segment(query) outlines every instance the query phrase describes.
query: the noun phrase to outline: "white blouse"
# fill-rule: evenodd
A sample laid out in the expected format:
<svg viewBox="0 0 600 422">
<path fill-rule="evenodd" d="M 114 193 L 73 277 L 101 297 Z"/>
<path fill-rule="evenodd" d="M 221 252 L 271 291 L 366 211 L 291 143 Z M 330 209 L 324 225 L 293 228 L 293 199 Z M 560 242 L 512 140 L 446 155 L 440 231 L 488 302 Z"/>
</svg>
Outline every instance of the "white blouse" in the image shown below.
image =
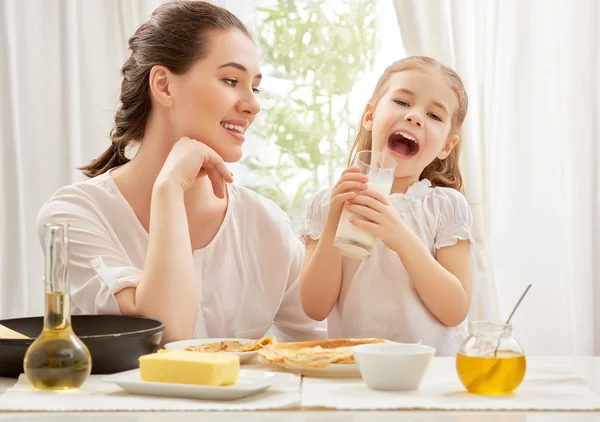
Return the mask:
<svg viewBox="0 0 600 422">
<path fill-rule="evenodd" d="M 467 320 L 456 327 L 448 327 L 439 322 L 424 305 L 411 283 L 407 272 L 397 254 L 386 247 L 378 238 L 371 257 L 364 261 L 343 257 L 342 264 L 342 285 L 338 302 L 327 319 L 329 337 L 378 337 L 400 342 L 422 342 L 436 348 L 439 356 L 453 356 L 467 336 Z M 392 194 L 389 198 L 390 203 L 399 213 L 404 222 L 416 233 L 434 257 L 437 249 L 455 244 L 459 238 L 472 242 L 471 234 L 472 216 L 470 208 L 464 196 L 454 189 L 437 187 L 432 189 L 429 180 L 425 179 L 412 185 L 405 194 Z M 307 218 L 300 232 L 302 239 L 308 237 L 317 240 L 321 235 L 331 199 L 331 190 L 324 190 L 317 193 L 308 204 Z"/>
<path fill-rule="evenodd" d="M 198 338 L 215 337 L 260 338 L 268 333 L 283 341 L 326 338 L 326 324 L 311 320 L 304 314 L 299 300 L 298 281 L 305 248 L 292 231 L 287 215 L 272 202 L 241 186 L 230 184 L 228 188 L 229 202 L 223 223 L 212 241 L 205 247 L 193 252 L 200 301 L 198 318 L 194 335 Z M 69 223 L 70 259 L 70 286 L 73 314 L 121 314 L 114 294 L 125 288 L 136 286 L 142 273 L 148 245 L 148 235 L 108 172 L 94 178 L 59 189 L 39 211 L 37 223 L 37 233 L 43 245 L 45 223 Z"/>
</svg>

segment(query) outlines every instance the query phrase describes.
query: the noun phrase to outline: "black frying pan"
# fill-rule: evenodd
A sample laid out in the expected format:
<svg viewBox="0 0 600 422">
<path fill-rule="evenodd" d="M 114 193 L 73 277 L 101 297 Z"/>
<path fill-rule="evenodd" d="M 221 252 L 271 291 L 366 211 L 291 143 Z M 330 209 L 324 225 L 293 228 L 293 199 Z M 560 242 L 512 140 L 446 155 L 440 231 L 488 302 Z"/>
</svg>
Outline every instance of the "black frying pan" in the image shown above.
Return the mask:
<svg viewBox="0 0 600 422">
<path fill-rule="evenodd" d="M 163 335 L 164 325 L 161 321 L 140 317 L 113 315 L 73 315 L 71 319 L 74 332 L 87 346 L 92 357 L 92 374 L 108 374 L 139 368 L 138 358 L 142 355 L 156 352 Z M 43 317 L 30 317 L 26 318 L 0 320 L 0 324 L 32 338 L 30 339 L 0 339 L 0 377 L 17 378 L 23 371 L 23 362 L 26 351 L 36 337 L 41 333 L 43 326 Z"/>
</svg>

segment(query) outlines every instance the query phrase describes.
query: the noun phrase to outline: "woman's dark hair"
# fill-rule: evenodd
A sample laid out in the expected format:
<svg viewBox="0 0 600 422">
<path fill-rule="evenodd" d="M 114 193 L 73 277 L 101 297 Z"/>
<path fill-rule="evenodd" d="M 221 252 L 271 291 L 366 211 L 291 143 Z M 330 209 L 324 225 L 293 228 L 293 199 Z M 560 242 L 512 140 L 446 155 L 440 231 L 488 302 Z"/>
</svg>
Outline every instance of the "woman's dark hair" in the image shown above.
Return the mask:
<svg viewBox="0 0 600 422">
<path fill-rule="evenodd" d="M 224 9 L 203 1 L 177 1 L 161 5 L 153 12 L 150 20 L 139 27 L 129 41 L 130 55 L 121 70 L 123 78 L 121 83 L 120 104 L 114 119 L 115 123 L 110 133 L 111 145 L 102 155 L 88 164 L 80 168 L 87 177 L 95 177 L 129 161 L 125 154 L 129 145 L 143 138 L 152 103 L 149 84 L 149 75 L 154 65 L 163 65 L 175 74 L 182 74 L 189 70 L 196 61 L 206 56 L 209 46 L 211 31 L 236 29 L 241 31 L 251 39 L 249 32 L 245 26 L 236 16 Z"/>
</svg>

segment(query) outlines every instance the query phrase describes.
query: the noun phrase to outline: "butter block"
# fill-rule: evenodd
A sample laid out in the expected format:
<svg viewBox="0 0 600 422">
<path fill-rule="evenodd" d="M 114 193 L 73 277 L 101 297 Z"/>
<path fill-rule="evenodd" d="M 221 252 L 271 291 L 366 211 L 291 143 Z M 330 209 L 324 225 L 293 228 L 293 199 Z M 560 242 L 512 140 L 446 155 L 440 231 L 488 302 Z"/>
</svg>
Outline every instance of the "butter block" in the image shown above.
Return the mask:
<svg viewBox="0 0 600 422">
<path fill-rule="evenodd" d="M 160 352 L 139 357 L 140 371 L 140 377 L 143 381 L 219 386 L 223 386 L 235 384 L 239 380 L 240 361 L 238 356 L 184 351 L 172 351 L 168 353 Z"/>
</svg>

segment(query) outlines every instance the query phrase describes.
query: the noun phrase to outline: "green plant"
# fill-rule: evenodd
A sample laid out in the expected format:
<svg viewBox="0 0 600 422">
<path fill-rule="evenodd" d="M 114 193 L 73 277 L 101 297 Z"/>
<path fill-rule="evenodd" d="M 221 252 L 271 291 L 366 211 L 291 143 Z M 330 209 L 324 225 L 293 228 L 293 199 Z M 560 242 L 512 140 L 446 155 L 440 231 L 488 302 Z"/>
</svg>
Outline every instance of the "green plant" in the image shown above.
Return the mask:
<svg viewBox="0 0 600 422">
<path fill-rule="evenodd" d="M 298 212 L 308 198 L 321 188 L 332 185 L 335 170 L 346 166 L 349 147 L 355 136 L 357 122 L 350 120 L 349 97 L 355 82 L 373 66 L 376 49 L 376 27 L 375 0 L 340 0 L 331 2 L 276 0 L 273 8 L 258 8 L 258 44 L 265 72 L 286 87 L 278 90 L 266 88 L 261 95 L 262 115 L 256 130 L 264 145 L 260 155 L 249 156 L 241 162 L 259 176 L 261 181 L 249 187 L 274 201 L 291 215 Z"/>
</svg>

